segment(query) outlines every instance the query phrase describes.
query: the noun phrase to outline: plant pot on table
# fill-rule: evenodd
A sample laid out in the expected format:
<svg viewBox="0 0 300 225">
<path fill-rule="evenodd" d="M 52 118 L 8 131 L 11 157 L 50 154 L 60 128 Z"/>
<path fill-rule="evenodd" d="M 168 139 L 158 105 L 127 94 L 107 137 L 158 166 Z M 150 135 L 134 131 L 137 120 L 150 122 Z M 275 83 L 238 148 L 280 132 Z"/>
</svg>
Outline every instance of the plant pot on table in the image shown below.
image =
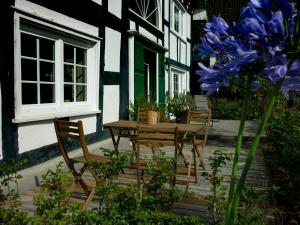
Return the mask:
<svg viewBox="0 0 300 225">
<path fill-rule="evenodd" d="M 156 125 L 158 120 L 158 111 L 148 111 L 147 114 L 147 124 L 152 125 Z"/>
<path fill-rule="evenodd" d="M 180 114 L 176 115 L 176 123 L 187 123 L 187 121 L 188 111 L 182 111 Z"/>
</svg>

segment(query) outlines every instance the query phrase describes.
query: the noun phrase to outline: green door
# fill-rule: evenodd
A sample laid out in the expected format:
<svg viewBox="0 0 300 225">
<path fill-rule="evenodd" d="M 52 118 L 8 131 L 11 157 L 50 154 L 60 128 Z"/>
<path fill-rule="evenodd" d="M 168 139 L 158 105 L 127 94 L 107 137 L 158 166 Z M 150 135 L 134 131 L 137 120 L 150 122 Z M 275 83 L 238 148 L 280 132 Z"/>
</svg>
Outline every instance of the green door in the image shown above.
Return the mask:
<svg viewBox="0 0 300 225">
<path fill-rule="evenodd" d="M 164 58 L 164 54 L 160 53 L 159 54 L 159 77 L 158 75 L 159 81 L 159 102 L 160 106 L 164 106 L 165 104 L 165 69 Z"/>
<path fill-rule="evenodd" d="M 135 42 L 134 51 L 134 95 L 136 100 L 138 98 L 136 97 L 143 95 L 144 93 L 144 80 L 145 82 L 144 75 L 144 47 L 141 43 L 137 42 Z"/>
<path fill-rule="evenodd" d="M 154 51 L 150 48 L 145 47 L 145 45 L 135 41 L 134 60 L 134 93 L 135 99 L 142 95 L 146 96 L 150 94 L 152 98 L 157 100 L 160 105 L 165 105 L 165 78 L 164 57 L 164 53 L 158 53 Z M 156 99 L 157 87 L 158 82 L 159 89 L 158 93 L 159 95 L 159 99 Z M 159 58 L 157 65 L 157 59 L 156 61 L 157 53 Z M 157 78 L 157 67 L 158 65 L 158 81 Z"/>
</svg>

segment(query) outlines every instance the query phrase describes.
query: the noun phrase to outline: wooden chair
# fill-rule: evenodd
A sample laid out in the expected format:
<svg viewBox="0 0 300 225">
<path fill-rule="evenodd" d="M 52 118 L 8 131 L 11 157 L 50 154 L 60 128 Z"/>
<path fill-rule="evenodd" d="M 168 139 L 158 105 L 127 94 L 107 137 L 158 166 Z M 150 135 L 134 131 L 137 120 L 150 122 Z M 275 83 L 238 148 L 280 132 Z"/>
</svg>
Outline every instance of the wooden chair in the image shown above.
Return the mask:
<svg viewBox="0 0 300 225">
<path fill-rule="evenodd" d="M 165 146 L 174 147 L 174 171 L 178 172 L 177 171 L 177 166 L 178 144 L 177 127 L 173 128 L 156 127 L 150 126 L 138 126 L 137 131 L 136 144 L 137 158 L 136 156 L 137 178 L 137 182 L 139 186 L 143 180 L 140 173 L 147 169 L 146 163 L 142 163 L 141 156 L 141 146 L 145 146 L 151 149 L 153 155 L 157 151 L 161 151 L 160 148 Z M 176 181 L 176 177 L 172 180 L 171 185 L 175 185 Z M 185 183 L 188 189 L 188 181 L 189 177 Z M 190 175 L 187 173 L 188 176 Z"/>
<path fill-rule="evenodd" d="M 201 110 L 189 109 L 188 111 L 187 120 L 187 124 L 194 124 L 199 125 L 204 127 L 204 131 L 203 138 L 201 139 L 195 137 L 197 136 L 188 137 L 188 134 L 183 135 L 183 137 L 179 139 L 178 156 L 183 158 L 183 159 L 185 163 L 186 167 L 191 166 L 189 162 L 193 161 L 193 169 L 191 173 L 191 175 L 195 177 L 195 183 L 197 183 L 197 168 L 202 167 L 205 171 L 205 167 L 202 156 L 207 139 L 208 135 L 208 125 L 211 117 L 210 112 L 211 111 L 205 110 Z M 185 143 L 190 143 L 193 145 L 192 148 L 192 158 L 188 163 L 183 153 L 183 148 Z"/>
<path fill-rule="evenodd" d="M 200 163 L 199 166 L 201 166 L 204 170 L 205 168 L 202 156 L 203 154 L 204 148 L 206 144 L 208 135 L 208 128 L 211 117 L 211 112 L 208 110 L 195 110 L 189 109 L 188 113 L 187 122 L 187 123 L 191 124 L 195 124 L 199 125 L 204 126 L 204 132 L 203 137 L 202 139 L 194 138 L 196 139 L 192 142 L 194 143 L 193 150 L 192 149 L 194 155 L 196 153 Z"/>
<path fill-rule="evenodd" d="M 73 183 L 70 189 L 72 193 L 78 188 L 82 189 L 86 197 L 86 199 L 82 205 L 82 209 L 85 209 L 94 196 L 96 184 L 101 182 L 101 181 L 90 162 L 94 160 L 105 163 L 111 161 L 104 156 L 96 155 L 89 153 L 84 134 L 82 123 L 82 121 L 74 122 L 66 121 L 62 120 L 54 119 L 54 122 L 56 134 L 60 151 L 70 171 L 74 177 Z M 70 156 L 67 150 L 67 141 L 78 141 L 83 151 L 82 155 L 75 157 L 70 157 Z M 94 180 L 90 180 L 83 178 L 83 174 L 88 168 L 91 173 Z M 76 169 L 76 164 L 80 164 L 82 165 L 80 169 Z"/>
</svg>

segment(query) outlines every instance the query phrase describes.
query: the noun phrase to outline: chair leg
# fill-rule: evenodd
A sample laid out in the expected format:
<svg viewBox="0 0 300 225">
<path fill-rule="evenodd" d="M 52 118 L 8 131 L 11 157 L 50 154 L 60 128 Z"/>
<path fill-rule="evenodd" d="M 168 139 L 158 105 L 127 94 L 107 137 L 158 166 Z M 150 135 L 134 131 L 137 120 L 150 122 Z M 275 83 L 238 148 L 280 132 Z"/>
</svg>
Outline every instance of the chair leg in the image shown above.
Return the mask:
<svg viewBox="0 0 300 225">
<path fill-rule="evenodd" d="M 89 203 L 93 198 L 95 194 L 96 187 L 95 187 L 90 191 L 89 195 L 88 195 L 86 200 L 83 204 L 81 208 L 81 210 L 82 210 L 86 209 Z"/>
<path fill-rule="evenodd" d="M 192 151 L 193 151 L 194 166 L 195 179 L 195 183 L 197 183 L 197 168 L 198 164 L 197 166 L 196 152 L 195 147 L 196 149 L 195 145 Z"/>
<path fill-rule="evenodd" d="M 136 145 L 136 142 L 133 140 L 131 140 L 132 145 L 133 149 L 133 152 L 132 152 L 130 161 L 132 164 L 133 160 L 134 155 L 137 159 Z"/>
<path fill-rule="evenodd" d="M 185 166 L 186 167 L 188 167 L 189 163 L 187 162 L 183 153 L 183 150 L 184 144 L 182 143 L 178 145 L 178 158 L 180 155 L 183 159 Z"/>
<path fill-rule="evenodd" d="M 199 162 L 199 167 L 202 167 L 203 170 L 205 170 L 205 167 L 203 159 L 203 148 L 205 147 L 201 146 L 201 150 L 200 152 L 197 145 L 197 153 L 200 163 Z"/>
</svg>

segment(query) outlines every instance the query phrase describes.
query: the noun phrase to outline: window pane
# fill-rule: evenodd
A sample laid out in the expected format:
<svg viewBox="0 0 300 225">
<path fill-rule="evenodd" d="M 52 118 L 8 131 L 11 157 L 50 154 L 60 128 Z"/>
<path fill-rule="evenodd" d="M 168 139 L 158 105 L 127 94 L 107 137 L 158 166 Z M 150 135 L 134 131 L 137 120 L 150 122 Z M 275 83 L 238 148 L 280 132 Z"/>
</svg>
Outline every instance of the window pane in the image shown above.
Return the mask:
<svg viewBox="0 0 300 225">
<path fill-rule="evenodd" d="M 34 84 L 22 83 L 22 104 L 37 104 L 37 84 Z"/>
<path fill-rule="evenodd" d="M 55 55 L 54 52 L 54 41 L 40 38 L 39 40 L 40 42 L 40 58 L 43 59 L 54 60 Z"/>
<path fill-rule="evenodd" d="M 174 30 L 178 32 L 179 32 L 179 10 L 175 5 L 174 10 Z"/>
<path fill-rule="evenodd" d="M 55 88 L 54 88 L 55 86 L 51 84 L 40 84 L 40 96 L 41 94 L 40 99 L 41 103 L 54 103 L 55 101 Z"/>
<path fill-rule="evenodd" d="M 64 65 L 64 81 L 67 82 L 73 82 L 74 80 L 74 66 L 72 65 Z"/>
<path fill-rule="evenodd" d="M 22 80 L 35 81 L 37 81 L 37 62 L 34 60 L 26 59 L 22 59 L 21 62 L 21 72 Z"/>
<path fill-rule="evenodd" d="M 43 81 L 54 82 L 54 73 L 55 75 L 54 68 L 54 63 L 42 62 L 40 62 L 40 80 Z"/>
<path fill-rule="evenodd" d="M 77 48 L 76 49 L 76 64 L 86 65 L 86 51 L 85 49 Z"/>
<path fill-rule="evenodd" d="M 76 100 L 77 102 L 82 101 L 86 101 L 86 86 L 82 85 L 76 85 Z"/>
<path fill-rule="evenodd" d="M 36 39 L 38 39 L 34 36 L 22 33 L 21 34 L 21 55 L 24 56 L 35 57 L 36 59 L 36 51 L 37 53 L 36 46 Z"/>
<path fill-rule="evenodd" d="M 73 92 L 74 94 L 73 89 L 73 85 L 64 85 L 64 102 L 74 102 L 74 99 Z"/>
<path fill-rule="evenodd" d="M 86 83 L 86 68 L 84 67 L 77 66 L 76 69 L 76 83 Z"/>
<path fill-rule="evenodd" d="M 74 63 L 74 47 L 69 45 L 64 44 L 64 62 Z"/>
</svg>

